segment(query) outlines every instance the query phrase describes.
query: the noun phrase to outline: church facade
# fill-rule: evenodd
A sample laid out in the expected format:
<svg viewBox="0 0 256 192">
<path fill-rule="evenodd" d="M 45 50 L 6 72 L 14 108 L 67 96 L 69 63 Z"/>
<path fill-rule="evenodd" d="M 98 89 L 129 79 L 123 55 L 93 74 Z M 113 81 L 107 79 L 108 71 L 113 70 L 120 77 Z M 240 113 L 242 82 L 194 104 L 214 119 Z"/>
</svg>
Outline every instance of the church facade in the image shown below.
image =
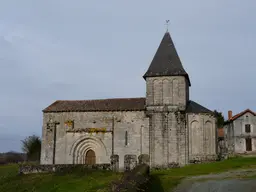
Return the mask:
<svg viewBox="0 0 256 192">
<path fill-rule="evenodd" d="M 41 151 L 41 164 L 95 164 L 110 163 L 111 157 L 116 156 L 118 160 L 119 169 L 127 169 L 127 165 L 136 164 L 141 156 L 147 157 L 151 167 L 161 166 L 165 167 L 171 164 L 185 165 L 193 161 L 207 161 L 216 159 L 216 137 L 217 133 L 216 124 L 216 120 L 212 111 L 189 99 L 189 89 L 191 85 L 189 76 L 183 67 L 176 50 L 169 32 L 166 32 L 147 71 L 143 77 L 146 83 L 146 93 L 144 98 L 121 98 L 94 100 L 58 100 L 43 110 L 42 148 Z"/>
</svg>

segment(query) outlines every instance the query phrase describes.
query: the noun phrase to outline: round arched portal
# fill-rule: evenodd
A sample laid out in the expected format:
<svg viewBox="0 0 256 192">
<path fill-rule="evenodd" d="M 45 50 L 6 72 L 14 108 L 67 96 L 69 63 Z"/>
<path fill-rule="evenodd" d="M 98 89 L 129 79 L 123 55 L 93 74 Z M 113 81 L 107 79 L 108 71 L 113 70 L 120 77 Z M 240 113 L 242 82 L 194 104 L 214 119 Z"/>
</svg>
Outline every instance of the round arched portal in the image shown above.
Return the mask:
<svg viewBox="0 0 256 192">
<path fill-rule="evenodd" d="M 83 164 L 91 162 L 96 162 L 93 164 L 97 164 L 102 162 L 102 159 L 106 159 L 107 155 L 108 156 L 107 152 L 106 147 L 103 142 L 99 138 L 91 136 L 90 137 L 86 136 L 78 139 L 72 144 L 70 151 L 70 155 L 72 155 L 73 160 L 73 164 Z M 88 157 L 88 158 L 85 157 L 89 156 Z"/>
<path fill-rule="evenodd" d="M 91 165 L 97 164 L 96 163 L 96 156 L 94 151 L 90 149 L 90 150 L 87 151 L 85 156 L 85 160 L 84 164 Z"/>
</svg>

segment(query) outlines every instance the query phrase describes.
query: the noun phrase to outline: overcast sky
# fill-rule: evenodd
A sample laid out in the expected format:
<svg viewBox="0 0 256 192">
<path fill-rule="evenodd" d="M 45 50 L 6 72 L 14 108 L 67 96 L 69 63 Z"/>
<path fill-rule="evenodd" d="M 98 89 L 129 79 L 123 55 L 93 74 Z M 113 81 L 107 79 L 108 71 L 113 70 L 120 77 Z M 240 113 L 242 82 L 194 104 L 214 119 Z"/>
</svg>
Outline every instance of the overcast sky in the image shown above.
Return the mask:
<svg viewBox="0 0 256 192">
<path fill-rule="evenodd" d="M 170 19 L 170 32 L 184 67 L 189 74 L 192 85 L 190 89 L 190 98 L 210 109 L 218 109 L 226 115 L 230 108 L 235 114 L 247 108 L 256 109 L 255 85 L 256 57 L 255 53 L 256 47 L 256 0 L 250 0 L 192 0 L 171 0 L 163 1 L 135 0 L 123 1 L 56 0 L 1 0 L 0 5 L 0 108 L 0 152 L 12 150 L 19 151 L 21 139 L 32 134 L 41 136 L 42 118 L 42 110 L 56 100 L 67 99 L 90 99 L 124 97 L 145 97 L 145 82 L 142 77 L 147 69 L 166 30 L 165 20 Z"/>
</svg>

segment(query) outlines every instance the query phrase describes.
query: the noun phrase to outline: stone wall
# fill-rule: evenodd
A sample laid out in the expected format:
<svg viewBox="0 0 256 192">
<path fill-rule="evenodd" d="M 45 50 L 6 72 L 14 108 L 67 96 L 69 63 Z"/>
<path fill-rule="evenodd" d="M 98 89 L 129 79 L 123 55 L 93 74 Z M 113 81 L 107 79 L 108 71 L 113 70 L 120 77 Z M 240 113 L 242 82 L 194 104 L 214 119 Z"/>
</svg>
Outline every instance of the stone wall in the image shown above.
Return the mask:
<svg viewBox="0 0 256 192">
<path fill-rule="evenodd" d="M 126 154 L 135 155 L 137 159 L 140 154 L 149 154 L 149 140 L 148 119 L 145 115 L 145 111 L 126 111 L 122 112 L 76 112 L 54 113 L 44 113 L 43 124 L 42 151 L 41 149 L 41 164 L 52 164 L 53 156 L 53 139 L 54 137 L 53 132 L 49 132 L 48 125 L 51 118 L 53 122 L 58 122 L 56 129 L 56 137 L 55 164 L 83 164 L 85 158 L 86 152 L 90 149 L 94 151 L 96 156 L 96 164 L 106 163 L 110 163 L 110 158 L 112 154 L 112 134 L 111 132 L 114 126 L 114 153 L 119 156 L 119 168 L 120 170 L 124 169 L 125 156 Z M 85 128 L 106 128 L 107 132 L 103 133 L 87 133 L 82 130 Z M 72 120 L 74 122 L 74 126 L 72 130 L 68 130 L 63 123 L 68 120 Z M 126 136 L 126 130 L 127 132 L 127 143 L 125 142 Z M 113 126 L 113 116 L 114 118 L 114 124 Z"/>
<path fill-rule="evenodd" d="M 20 165 L 19 168 L 19 174 L 23 174 L 38 173 L 42 173 L 61 172 L 72 172 L 72 170 L 78 168 L 84 170 L 88 170 L 86 169 L 93 170 L 111 170 L 111 165 L 109 164 L 101 164 L 91 165 L 87 165 L 81 164 L 83 165 L 75 164 L 77 165 L 65 164 L 61 164 L 57 165 Z"/>
<path fill-rule="evenodd" d="M 147 95 L 146 99 L 147 111 L 147 115 L 149 116 L 150 144 L 150 157 L 151 167 L 168 167 L 168 164 L 177 164 L 184 165 L 188 163 L 187 156 L 187 138 L 186 117 L 184 113 L 180 113 L 179 111 L 185 111 L 187 101 L 189 96 L 189 92 L 188 83 L 184 77 L 180 76 L 175 76 L 171 77 L 151 77 L 146 79 L 147 87 Z"/>
<path fill-rule="evenodd" d="M 117 181 L 112 183 L 110 192 L 111 191 L 114 192 L 127 191 L 132 192 L 143 191 L 147 191 L 149 186 L 150 176 L 150 169 L 148 164 L 141 164 L 137 166 L 132 170 L 125 173 L 121 180 Z"/>
<path fill-rule="evenodd" d="M 234 153 L 234 130 L 233 123 L 227 123 L 229 124 L 225 124 L 223 128 L 224 128 L 224 138 L 225 146 L 227 153 L 227 155 L 233 155 Z"/>
<path fill-rule="evenodd" d="M 188 82 L 186 81 L 185 77 L 181 76 L 167 76 L 165 77 L 150 77 L 146 79 L 146 90 L 147 88 L 146 105 L 148 106 L 152 106 L 156 105 L 159 106 L 164 105 L 179 106 L 185 106 L 188 100 L 189 94 Z"/>
<path fill-rule="evenodd" d="M 217 150 L 217 137 L 216 120 L 214 116 L 207 114 L 188 114 L 188 120 L 187 125 L 188 123 L 189 141 L 188 145 L 189 147 L 189 162 L 198 161 L 205 161 L 216 160 L 217 156 L 216 154 Z"/>
</svg>

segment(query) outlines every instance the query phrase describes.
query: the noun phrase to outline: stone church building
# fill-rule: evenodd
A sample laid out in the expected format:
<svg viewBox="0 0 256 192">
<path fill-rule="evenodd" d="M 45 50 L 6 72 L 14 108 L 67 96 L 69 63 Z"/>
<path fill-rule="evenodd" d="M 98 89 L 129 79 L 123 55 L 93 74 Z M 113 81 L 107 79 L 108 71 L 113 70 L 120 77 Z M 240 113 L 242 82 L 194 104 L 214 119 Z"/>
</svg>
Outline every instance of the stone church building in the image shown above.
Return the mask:
<svg viewBox="0 0 256 192">
<path fill-rule="evenodd" d="M 96 164 L 111 163 L 111 158 L 115 157 L 120 170 L 126 169 L 130 166 L 138 163 L 140 158 L 144 157 L 151 167 L 162 166 L 167 166 L 173 164 L 184 165 L 196 160 L 202 161 L 215 160 L 216 156 L 216 121 L 212 111 L 189 99 L 189 89 L 191 85 L 188 73 L 184 69 L 180 60 L 169 32 L 166 32 L 147 71 L 143 77 L 145 81 L 146 89 L 145 97 L 141 98 L 119 98 L 95 100 L 58 100 L 43 110 L 42 148 L 41 153 L 41 164 Z"/>
</svg>

